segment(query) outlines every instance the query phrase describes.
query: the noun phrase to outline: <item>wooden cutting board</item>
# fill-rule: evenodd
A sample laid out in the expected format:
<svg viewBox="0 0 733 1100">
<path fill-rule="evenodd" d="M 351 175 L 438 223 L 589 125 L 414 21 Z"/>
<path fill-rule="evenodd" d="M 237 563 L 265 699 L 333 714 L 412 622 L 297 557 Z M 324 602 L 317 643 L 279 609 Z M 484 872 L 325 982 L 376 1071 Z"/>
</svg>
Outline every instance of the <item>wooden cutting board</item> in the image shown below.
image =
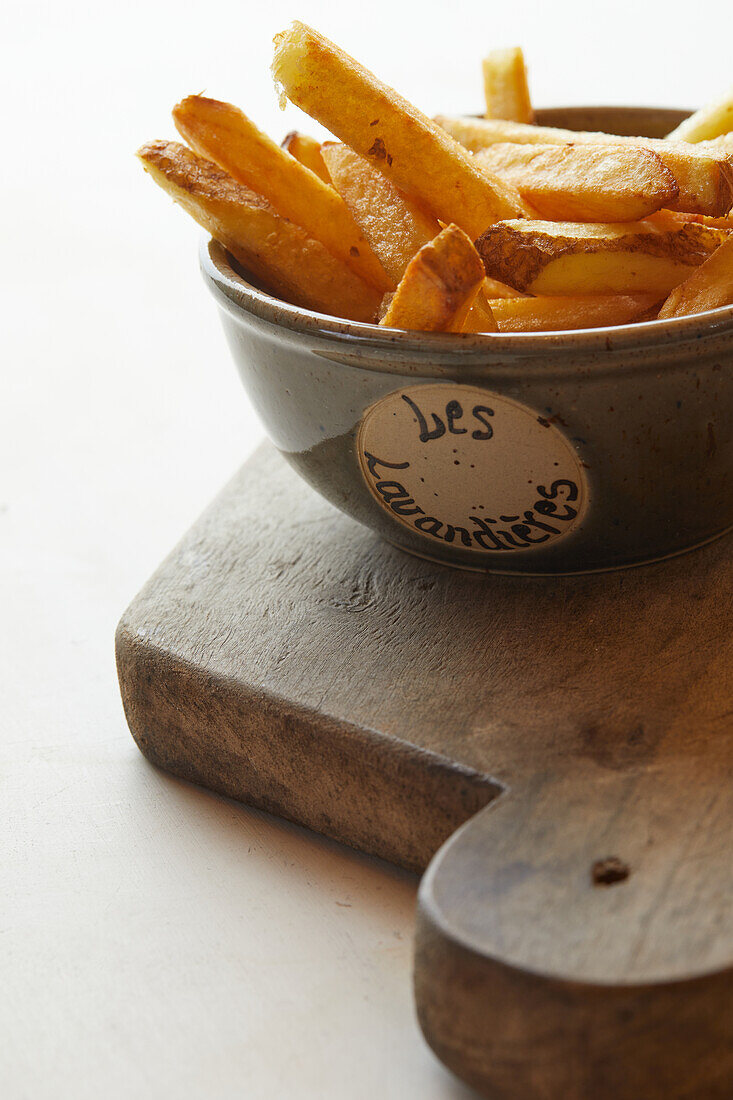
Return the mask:
<svg viewBox="0 0 733 1100">
<path fill-rule="evenodd" d="M 653 566 L 610 574 L 551 579 L 471 574 L 425 563 L 392 548 L 318 498 L 267 444 L 240 471 L 171 554 L 125 613 L 117 633 L 118 670 L 127 719 L 143 754 L 165 770 L 416 870 L 428 869 L 420 888 L 415 967 L 417 1009 L 426 1038 L 448 1066 L 495 1100 L 729 1100 L 733 1086 L 733 546 L 730 536 L 694 553 Z"/>
</svg>

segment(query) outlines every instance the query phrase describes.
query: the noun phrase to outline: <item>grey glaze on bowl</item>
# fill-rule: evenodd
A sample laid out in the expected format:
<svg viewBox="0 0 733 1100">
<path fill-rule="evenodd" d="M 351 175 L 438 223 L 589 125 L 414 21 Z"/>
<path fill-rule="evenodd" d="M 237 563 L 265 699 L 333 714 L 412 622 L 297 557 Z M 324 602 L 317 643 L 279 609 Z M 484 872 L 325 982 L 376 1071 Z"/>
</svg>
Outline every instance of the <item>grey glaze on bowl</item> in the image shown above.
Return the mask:
<svg viewBox="0 0 733 1100">
<path fill-rule="evenodd" d="M 202 251 L 203 273 L 219 305 L 227 337 L 244 385 L 272 441 L 309 484 L 337 507 L 407 552 L 463 568 L 525 574 L 551 574 L 604 570 L 653 561 L 697 547 L 733 527 L 733 306 L 670 321 L 553 334 L 471 335 L 412 333 L 334 319 L 281 302 L 249 283 L 217 242 L 207 242 Z M 579 108 L 538 112 L 544 123 L 655 136 L 674 127 L 686 112 L 633 108 Z"/>
</svg>

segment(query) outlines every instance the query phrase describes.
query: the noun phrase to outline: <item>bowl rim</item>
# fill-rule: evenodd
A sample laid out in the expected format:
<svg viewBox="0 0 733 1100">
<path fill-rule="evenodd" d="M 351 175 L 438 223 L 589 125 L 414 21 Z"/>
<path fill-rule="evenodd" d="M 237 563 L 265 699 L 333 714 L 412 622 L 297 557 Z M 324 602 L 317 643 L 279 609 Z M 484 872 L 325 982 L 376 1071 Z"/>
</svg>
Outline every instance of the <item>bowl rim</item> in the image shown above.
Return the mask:
<svg viewBox="0 0 733 1100">
<path fill-rule="evenodd" d="M 275 327 L 295 333 L 406 353 L 426 351 L 444 356 L 489 355 L 496 361 L 566 352 L 571 354 L 655 348 L 733 333 L 733 304 L 679 318 L 638 322 L 633 324 L 558 331 L 519 333 L 438 333 L 409 331 L 342 319 L 293 305 L 260 289 L 237 270 L 224 246 L 212 238 L 205 237 L 200 248 L 200 263 L 203 275 L 219 303 L 240 320 L 254 317 Z M 536 114 L 539 123 L 558 125 L 563 116 L 570 124 L 597 114 L 611 113 L 632 127 L 634 117 L 654 117 L 673 125 L 689 114 L 689 110 L 671 107 L 650 107 L 642 105 L 573 105 L 537 109 Z"/>
<path fill-rule="evenodd" d="M 275 327 L 305 336 L 316 336 L 406 352 L 430 351 L 434 354 L 448 355 L 476 353 L 510 359 L 520 355 L 529 357 L 551 353 L 588 353 L 662 347 L 733 333 L 733 305 L 669 320 L 653 320 L 626 325 L 537 333 L 451 333 L 415 332 L 337 318 L 290 304 L 267 293 L 246 280 L 232 265 L 228 252 L 218 241 L 205 236 L 200 248 L 200 262 L 203 275 L 221 305 L 239 319 L 257 318 Z"/>
</svg>

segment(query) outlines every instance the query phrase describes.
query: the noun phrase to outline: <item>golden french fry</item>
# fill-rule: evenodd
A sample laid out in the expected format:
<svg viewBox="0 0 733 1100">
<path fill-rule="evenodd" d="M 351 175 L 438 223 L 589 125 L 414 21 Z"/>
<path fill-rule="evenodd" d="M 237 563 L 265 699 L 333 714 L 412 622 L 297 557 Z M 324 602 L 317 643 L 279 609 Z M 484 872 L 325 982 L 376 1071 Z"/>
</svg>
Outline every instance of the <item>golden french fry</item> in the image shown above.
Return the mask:
<svg viewBox="0 0 733 1100">
<path fill-rule="evenodd" d="M 688 151 L 686 143 L 636 136 L 616 135 L 600 131 L 577 131 L 563 128 L 532 124 L 524 124 L 508 120 L 483 118 L 475 116 L 458 116 L 436 115 L 435 122 L 471 152 L 476 153 L 498 143 L 514 143 L 524 145 L 542 145 L 591 144 L 595 145 L 618 144 L 642 145 L 650 148 L 669 149 Z M 691 155 L 700 156 L 700 147 L 692 145 L 689 150 Z"/>
<path fill-rule="evenodd" d="M 322 155 L 333 185 L 342 197 L 359 227 L 390 278 L 397 285 L 414 255 L 440 232 L 440 225 L 435 217 L 426 213 L 406 196 L 385 176 L 347 146 L 337 143 L 327 143 L 323 146 Z"/>
<path fill-rule="evenodd" d="M 728 237 L 706 261 L 691 274 L 687 280 L 674 288 L 660 310 L 659 319 L 667 319 L 702 312 L 724 306 L 733 304 L 733 237 Z"/>
<path fill-rule="evenodd" d="M 395 292 L 387 292 L 383 297 L 376 315 L 376 319 L 377 323 L 381 323 L 382 320 L 387 313 L 394 296 Z"/>
<path fill-rule="evenodd" d="M 497 143 L 580 145 L 625 145 L 646 147 L 656 154 L 677 182 L 679 194 L 673 205 L 678 210 L 714 216 L 725 215 L 733 205 L 733 166 L 728 158 L 733 152 L 733 148 L 718 142 L 695 144 L 675 143 L 660 139 L 611 135 L 600 132 L 574 131 L 556 128 L 526 125 L 494 119 L 479 119 L 459 117 L 438 116 L 436 120 L 447 132 L 475 154 Z"/>
<path fill-rule="evenodd" d="M 627 295 L 540 296 L 530 298 L 493 300 L 489 303 L 500 333 L 554 331 L 591 328 L 626 324 L 637 320 L 659 301 L 659 296 L 652 294 Z"/>
<path fill-rule="evenodd" d="M 666 224 L 672 225 L 676 221 L 679 225 L 689 222 L 701 224 L 709 228 L 721 230 L 729 233 L 733 231 L 733 216 L 715 218 L 700 214 L 686 213 L 672 210 L 662 209 L 651 216 L 654 222 L 659 221 L 662 225 L 662 218 Z"/>
<path fill-rule="evenodd" d="M 688 144 L 701 155 L 707 155 L 711 156 L 724 155 L 728 157 L 733 156 L 733 133 L 728 133 L 713 139 L 696 142 L 684 143 L 686 148 Z"/>
<path fill-rule="evenodd" d="M 383 293 L 394 287 L 363 237 L 340 196 L 316 175 L 287 153 L 258 128 L 237 108 L 230 104 L 198 96 L 189 96 L 174 108 L 173 116 L 176 127 L 194 151 L 220 165 L 235 179 L 266 197 L 278 212 L 302 227 L 309 236 L 319 241 L 348 267 Z"/>
<path fill-rule="evenodd" d="M 692 114 L 667 135 L 667 140 L 678 141 L 685 141 L 693 143 L 716 138 L 722 135 L 726 135 L 733 131 L 733 89 L 724 98 L 711 103 Z"/>
<path fill-rule="evenodd" d="M 624 145 L 522 145 L 514 143 L 498 143 L 476 154 L 477 161 L 514 185 L 543 218 L 562 221 L 629 221 L 638 220 L 677 200 L 678 189 L 674 176 L 655 153 L 643 147 Z"/>
<path fill-rule="evenodd" d="M 484 283 L 475 298 L 462 325 L 461 331 L 471 333 L 494 332 L 498 331 L 498 326 L 489 302 L 484 293 Z"/>
<path fill-rule="evenodd" d="M 273 75 L 287 97 L 313 117 L 392 180 L 395 185 L 445 223 L 456 223 L 474 238 L 496 220 L 530 213 L 515 189 L 479 170 L 467 152 L 438 126 L 327 39 L 302 23 L 295 22 L 288 30 L 276 36 Z"/>
<path fill-rule="evenodd" d="M 531 296 L 495 279 L 486 276 L 482 285 L 481 294 L 488 300 L 500 298 L 522 298 Z"/>
<path fill-rule="evenodd" d="M 483 61 L 483 75 L 486 106 L 486 117 L 512 120 L 523 123 L 532 123 L 533 113 L 528 85 L 527 74 L 523 53 L 520 47 L 491 51 Z"/>
<path fill-rule="evenodd" d="M 457 225 L 450 225 L 440 232 L 432 242 L 423 246 L 410 262 L 384 316 L 379 322 L 381 326 L 411 330 L 460 332 L 484 279 L 484 266 L 469 237 Z"/>
<path fill-rule="evenodd" d="M 701 264 L 728 235 L 723 231 L 712 229 L 698 223 L 675 221 L 668 225 L 660 214 L 646 220 L 625 224 L 538 222 L 526 220 L 507 221 L 492 226 L 476 243 L 488 275 L 535 295 L 632 294 L 648 292 L 661 298 L 690 274 L 691 268 Z"/>
<path fill-rule="evenodd" d="M 137 153 L 143 166 L 156 182 L 271 292 L 299 306 L 353 320 L 369 322 L 374 320 L 381 296 L 320 243 L 308 237 L 304 230 L 279 214 L 267 200 L 236 181 L 223 170 L 179 143 L 159 141 L 144 145 Z"/>
<path fill-rule="evenodd" d="M 718 218 L 708 217 L 704 215 L 690 215 L 693 219 L 708 227 L 722 230 L 729 233 L 733 232 L 733 218 L 729 217 L 725 218 Z"/>
<path fill-rule="evenodd" d="M 285 137 L 280 146 L 302 164 L 316 174 L 325 184 L 330 184 L 330 179 L 321 154 L 321 143 L 312 137 L 292 130 Z"/>
</svg>

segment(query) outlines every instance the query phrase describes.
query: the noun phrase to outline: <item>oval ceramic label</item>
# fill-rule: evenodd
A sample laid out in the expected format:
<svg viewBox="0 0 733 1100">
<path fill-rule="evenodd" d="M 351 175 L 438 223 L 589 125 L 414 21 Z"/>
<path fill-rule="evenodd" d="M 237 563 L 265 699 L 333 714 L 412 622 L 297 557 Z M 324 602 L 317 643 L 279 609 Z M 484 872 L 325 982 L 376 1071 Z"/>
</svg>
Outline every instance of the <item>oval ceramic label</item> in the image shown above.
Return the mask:
<svg viewBox="0 0 733 1100">
<path fill-rule="evenodd" d="M 432 541 L 451 543 L 477 553 L 516 553 L 562 540 L 581 523 L 587 506 L 588 490 L 581 462 L 572 445 L 552 422 L 512 399 L 470 385 L 438 383 L 408 387 L 385 396 L 366 411 L 358 433 L 357 446 L 362 472 L 371 494 L 394 519 Z"/>
</svg>

